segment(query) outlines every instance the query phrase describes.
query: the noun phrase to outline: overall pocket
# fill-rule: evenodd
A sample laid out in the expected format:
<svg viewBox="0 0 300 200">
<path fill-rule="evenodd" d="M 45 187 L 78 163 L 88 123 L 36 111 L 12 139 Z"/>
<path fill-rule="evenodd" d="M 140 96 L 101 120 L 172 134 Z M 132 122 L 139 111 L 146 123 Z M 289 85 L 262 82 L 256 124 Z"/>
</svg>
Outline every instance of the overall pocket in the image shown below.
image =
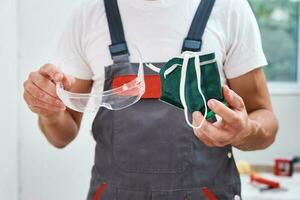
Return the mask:
<svg viewBox="0 0 300 200">
<path fill-rule="evenodd" d="M 184 117 L 181 110 L 177 108 L 161 102 L 157 99 L 141 99 L 139 102 L 123 110 L 114 111 L 113 124 L 113 135 L 112 139 L 113 151 L 113 161 L 118 168 L 126 172 L 147 173 L 176 173 L 183 172 L 186 168 L 191 159 L 191 139 L 193 135 L 192 130 L 186 125 Z M 121 66 L 112 65 L 106 68 L 106 77 L 112 77 L 111 80 L 107 79 L 105 87 L 111 86 L 115 77 L 127 75 L 134 75 L 134 72 L 137 72 L 135 65 L 128 64 Z"/>
<path fill-rule="evenodd" d="M 191 139 L 193 134 L 185 122 L 181 111 L 175 107 L 167 105 L 157 100 L 141 100 L 136 104 L 126 109 L 119 111 L 115 111 L 113 125 L 114 123 L 113 134 L 113 158 L 116 164 L 123 170 L 128 172 L 147 173 L 176 173 L 183 172 L 187 167 L 191 157 Z"/>
</svg>

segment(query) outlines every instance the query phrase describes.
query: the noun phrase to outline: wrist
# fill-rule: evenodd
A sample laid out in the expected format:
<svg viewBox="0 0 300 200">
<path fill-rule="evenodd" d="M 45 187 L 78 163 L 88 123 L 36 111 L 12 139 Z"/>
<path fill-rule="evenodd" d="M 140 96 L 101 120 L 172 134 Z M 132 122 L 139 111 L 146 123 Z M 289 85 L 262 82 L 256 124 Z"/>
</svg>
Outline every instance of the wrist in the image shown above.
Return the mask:
<svg viewBox="0 0 300 200">
<path fill-rule="evenodd" d="M 245 139 L 248 139 L 246 138 L 250 137 L 258 132 L 258 123 L 255 121 L 249 118 L 248 121 L 247 127 L 246 130 L 247 130 Z"/>
<path fill-rule="evenodd" d="M 59 112 L 55 113 L 47 115 L 38 115 L 39 121 L 43 123 L 44 124 L 50 125 L 52 124 L 56 124 L 59 120 L 60 122 L 60 116 L 65 112 Z"/>
<path fill-rule="evenodd" d="M 247 148 L 246 147 L 248 146 L 249 138 L 253 137 L 258 131 L 258 126 L 257 122 L 249 118 L 246 126 L 244 130 L 241 138 L 234 144 L 232 145 L 235 147 L 242 150 Z"/>
</svg>

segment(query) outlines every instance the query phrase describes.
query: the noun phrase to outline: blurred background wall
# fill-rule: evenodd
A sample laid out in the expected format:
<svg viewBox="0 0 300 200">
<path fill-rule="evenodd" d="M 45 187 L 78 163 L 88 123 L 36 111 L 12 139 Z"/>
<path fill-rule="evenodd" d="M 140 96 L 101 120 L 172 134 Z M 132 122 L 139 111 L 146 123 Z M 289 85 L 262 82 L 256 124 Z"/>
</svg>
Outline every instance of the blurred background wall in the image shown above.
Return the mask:
<svg viewBox="0 0 300 200">
<path fill-rule="evenodd" d="M 64 150 L 58 150 L 50 146 L 43 137 L 36 124 L 37 119 L 27 108 L 22 98 L 22 84 L 30 72 L 48 62 L 53 52 L 58 38 L 62 31 L 64 26 L 72 14 L 73 10 L 87 0 L 28 0 L 24 1 L 16 0 L 0 0 L 0 47 L 1 73 L 0 86 L 1 92 L 0 137 L 0 199 L 21 200 L 84 200 L 88 188 L 91 166 L 93 161 L 94 143 L 90 133 L 90 126 L 93 116 L 85 116 L 81 132 L 77 140 Z M 282 90 L 272 93 L 274 109 L 278 116 L 280 123 L 280 130 L 275 144 L 267 150 L 247 153 L 236 151 L 236 160 L 242 159 L 254 163 L 272 164 L 273 158 L 300 155 L 299 143 L 300 139 L 300 90 Z"/>
<path fill-rule="evenodd" d="M 18 191 L 17 184 L 18 176 L 17 163 L 18 165 L 17 156 L 17 147 L 18 141 L 17 132 L 18 128 L 17 123 L 17 108 L 19 105 L 17 102 L 17 62 L 16 23 L 17 22 L 16 15 L 16 0 L 10 0 L 4 1 L 0 0 L 0 55 L 1 65 L 0 92 L 1 90 L 0 99 L 0 104 L 1 108 L 0 111 L 0 199 L 9 199 L 16 200 Z"/>
</svg>

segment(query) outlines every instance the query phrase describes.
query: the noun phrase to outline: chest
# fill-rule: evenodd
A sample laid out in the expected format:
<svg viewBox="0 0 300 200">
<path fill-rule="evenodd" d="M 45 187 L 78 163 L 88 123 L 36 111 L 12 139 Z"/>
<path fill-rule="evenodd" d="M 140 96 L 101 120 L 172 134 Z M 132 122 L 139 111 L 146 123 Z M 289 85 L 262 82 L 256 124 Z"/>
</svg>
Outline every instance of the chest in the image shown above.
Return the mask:
<svg viewBox="0 0 300 200">
<path fill-rule="evenodd" d="M 126 40 L 129 45 L 130 56 L 131 62 L 137 62 L 139 59 L 135 51 L 130 51 L 130 44 L 134 45 L 138 48 L 142 55 L 143 62 L 166 62 L 172 58 L 180 54 L 183 42 L 188 32 L 196 10 L 198 6 L 199 0 L 195 1 L 188 1 L 180 7 L 178 6 L 162 10 L 145 11 L 131 8 L 126 5 L 120 5 L 120 11 L 123 23 Z M 106 15 L 100 11 L 92 17 L 86 26 L 86 31 L 83 40 L 83 46 L 87 61 L 91 68 L 93 73 L 93 80 L 98 82 L 104 79 L 104 67 L 113 64 L 108 47 L 111 43 L 108 25 Z M 222 64 L 226 55 L 226 40 L 224 27 L 224 23 L 220 20 L 221 16 L 216 7 L 211 16 L 204 34 L 202 52 L 214 52 L 222 75 Z"/>
</svg>

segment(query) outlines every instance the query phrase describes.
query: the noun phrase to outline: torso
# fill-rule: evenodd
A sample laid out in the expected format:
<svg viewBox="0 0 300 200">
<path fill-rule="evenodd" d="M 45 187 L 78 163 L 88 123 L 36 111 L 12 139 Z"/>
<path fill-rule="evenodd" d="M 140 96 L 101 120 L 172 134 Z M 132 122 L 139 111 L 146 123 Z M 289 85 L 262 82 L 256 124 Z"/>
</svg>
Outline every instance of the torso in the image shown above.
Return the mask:
<svg viewBox="0 0 300 200">
<path fill-rule="evenodd" d="M 126 38 L 128 45 L 133 44 L 139 48 L 143 58 L 143 62 L 165 62 L 175 56 L 179 55 L 181 51 L 183 41 L 186 36 L 197 8 L 199 4 L 200 0 L 191 0 L 187 1 L 173 0 L 157 1 L 127 0 L 119 0 L 119 6 L 124 28 Z M 104 67 L 109 65 L 113 62 L 110 55 L 108 47 L 111 43 L 106 15 L 103 0 L 90 3 L 85 10 L 85 31 L 82 39 L 83 43 L 82 46 L 86 55 L 87 62 L 93 72 L 94 90 L 102 90 L 104 78 Z M 222 81 L 224 85 L 226 81 L 222 68 L 227 49 L 225 23 L 223 23 L 226 12 L 225 0 L 218 0 L 216 3 L 203 37 L 203 44 L 202 51 L 207 53 L 211 52 L 215 52 L 220 71 Z M 139 61 L 135 51 L 131 51 L 131 62 Z"/>
</svg>

